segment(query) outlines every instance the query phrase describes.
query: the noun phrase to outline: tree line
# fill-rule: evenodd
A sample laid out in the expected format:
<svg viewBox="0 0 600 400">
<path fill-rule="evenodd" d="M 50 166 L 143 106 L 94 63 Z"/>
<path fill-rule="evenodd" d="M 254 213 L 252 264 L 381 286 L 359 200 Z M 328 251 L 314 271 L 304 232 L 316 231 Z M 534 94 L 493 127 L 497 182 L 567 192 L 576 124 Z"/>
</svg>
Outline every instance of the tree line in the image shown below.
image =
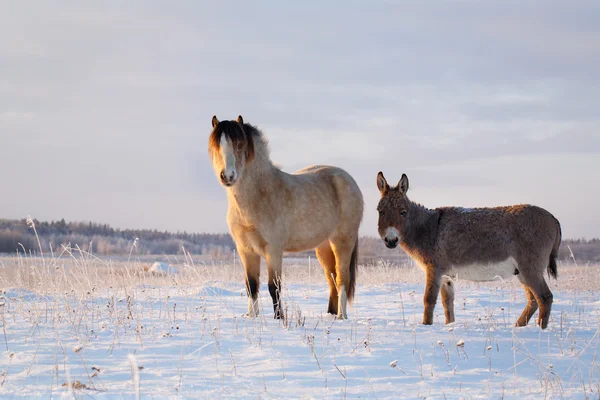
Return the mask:
<svg viewBox="0 0 600 400">
<path fill-rule="evenodd" d="M 235 246 L 230 234 L 174 232 L 144 229 L 117 229 L 105 224 L 89 222 L 67 222 L 63 219 L 56 221 L 40 221 L 35 219 L 31 221 L 39 237 L 39 244 L 32 227 L 26 219 L 16 220 L 0 219 L 0 253 L 14 253 L 17 251 L 38 254 L 40 243 L 44 252 L 60 252 L 63 246 L 78 247 L 98 255 L 121 255 L 133 252 L 139 255 L 164 255 L 181 254 L 184 250 L 194 255 L 206 255 L 216 259 L 232 258 Z M 574 259 L 578 262 L 600 262 L 600 238 L 587 239 L 578 237 L 577 239 L 564 239 L 560 248 L 558 259 L 563 260 L 570 260 Z M 361 262 L 375 262 L 381 258 L 399 262 L 409 261 L 403 251 L 387 249 L 378 237 L 361 237 L 359 241 L 359 255 Z M 314 250 L 301 254 L 314 256 Z"/>
<path fill-rule="evenodd" d="M 218 258 L 230 257 L 234 248 L 233 240 L 229 234 L 173 232 L 144 229 L 122 229 L 114 228 L 106 224 L 101 224 L 90 222 L 66 222 L 63 218 L 59 221 L 45 221 L 31 220 L 39 237 L 39 245 L 33 229 L 26 219 L 18 220 L 0 219 L 0 253 L 13 253 L 17 251 L 35 253 L 39 252 L 40 243 L 44 252 L 60 252 L 63 246 L 79 247 L 94 254 L 101 255 L 127 254 L 134 250 L 136 254 L 146 255 L 163 254 L 181 254 L 184 250 L 192 254 L 199 254 L 208 255 Z"/>
</svg>

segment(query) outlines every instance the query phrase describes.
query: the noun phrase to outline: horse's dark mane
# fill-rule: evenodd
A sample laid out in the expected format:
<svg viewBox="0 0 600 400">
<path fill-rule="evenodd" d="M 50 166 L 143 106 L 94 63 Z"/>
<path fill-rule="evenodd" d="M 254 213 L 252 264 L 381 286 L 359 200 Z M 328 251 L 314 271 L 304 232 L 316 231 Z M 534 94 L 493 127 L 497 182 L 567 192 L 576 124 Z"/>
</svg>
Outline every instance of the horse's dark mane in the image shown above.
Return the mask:
<svg viewBox="0 0 600 400">
<path fill-rule="evenodd" d="M 214 128 L 209 138 L 209 153 L 213 154 L 220 150 L 221 135 L 225 134 L 235 148 L 240 143 L 246 144 L 246 160 L 249 161 L 253 159 L 255 154 L 254 139 L 261 137 L 261 132 L 253 125 L 246 123 L 243 124 L 243 130 L 237 121 L 230 120 L 220 121 Z"/>
</svg>

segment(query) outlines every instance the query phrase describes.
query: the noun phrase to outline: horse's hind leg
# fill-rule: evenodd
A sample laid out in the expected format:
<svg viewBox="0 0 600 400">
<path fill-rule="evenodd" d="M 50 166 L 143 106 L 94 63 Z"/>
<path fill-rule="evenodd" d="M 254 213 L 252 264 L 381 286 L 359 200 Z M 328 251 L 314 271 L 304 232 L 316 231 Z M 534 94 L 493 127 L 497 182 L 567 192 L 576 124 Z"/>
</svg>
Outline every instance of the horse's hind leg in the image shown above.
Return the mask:
<svg viewBox="0 0 600 400">
<path fill-rule="evenodd" d="M 255 317 L 259 315 L 258 295 L 260 280 L 260 256 L 255 254 L 238 251 L 241 260 L 246 272 L 246 285 L 248 297 L 248 317 Z"/>
<path fill-rule="evenodd" d="M 535 312 L 537 311 L 538 307 L 535 297 L 532 291 L 523 283 L 523 287 L 526 294 L 527 299 L 527 303 L 521 315 L 517 321 L 515 326 L 519 327 L 526 326 Z"/>
<path fill-rule="evenodd" d="M 442 304 L 444 309 L 446 325 L 447 324 L 455 322 L 454 305 L 455 296 L 454 285 L 453 281 L 447 276 L 442 276 L 442 283 L 440 291 L 442 300 Z"/>
<path fill-rule="evenodd" d="M 315 249 L 317 257 L 324 271 L 330 290 L 328 309 L 328 313 L 335 315 L 338 315 L 338 294 L 336 284 L 336 263 L 335 256 L 329 242 L 325 242 Z"/>
<path fill-rule="evenodd" d="M 344 237 L 342 238 L 336 238 L 331 240 L 331 245 L 335 256 L 336 266 L 336 282 L 338 294 L 338 310 L 337 317 L 340 319 L 347 319 L 347 290 L 350 284 L 350 265 L 353 249 L 354 251 L 355 240 L 348 237 Z"/>
<path fill-rule="evenodd" d="M 284 317 L 283 312 L 283 308 L 281 300 L 282 278 L 282 259 L 283 253 L 280 251 L 267 254 L 266 258 L 268 269 L 268 286 L 270 294 L 272 298 L 274 311 L 274 319 L 281 319 Z"/>
</svg>

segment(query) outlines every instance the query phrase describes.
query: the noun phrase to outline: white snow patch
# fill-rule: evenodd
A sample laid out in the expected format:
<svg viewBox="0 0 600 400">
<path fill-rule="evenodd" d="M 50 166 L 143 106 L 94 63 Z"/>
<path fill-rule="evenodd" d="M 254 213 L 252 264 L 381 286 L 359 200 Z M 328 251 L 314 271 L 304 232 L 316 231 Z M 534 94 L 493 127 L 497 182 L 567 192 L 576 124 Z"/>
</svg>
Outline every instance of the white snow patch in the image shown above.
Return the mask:
<svg viewBox="0 0 600 400">
<path fill-rule="evenodd" d="M 167 275 L 172 275 L 180 273 L 177 269 L 169 264 L 162 262 L 154 262 L 148 271 L 156 274 Z"/>
<path fill-rule="evenodd" d="M 285 281 L 281 298 L 288 320 L 273 320 L 273 306 L 265 281 L 261 282 L 258 318 L 242 318 L 248 307 L 243 276 L 238 263 L 236 282 L 198 277 L 205 268 L 218 268 L 218 274 L 227 275 L 220 266 L 180 267 L 179 274 L 165 278 L 145 274 L 131 275 L 127 284 L 99 281 L 94 274 L 65 282 L 67 289 L 44 295 L 8 286 L 1 294 L 0 365 L 0 398 L 73 398 L 63 383 L 79 381 L 86 389 L 72 389 L 78 398 L 245 398 L 450 398 L 481 399 L 596 398 L 600 377 L 597 373 L 598 325 L 600 314 L 597 291 L 553 289 L 554 303 L 548 329 L 541 331 L 535 324 L 537 314 L 526 328 L 513 327 L 525 304 L 525 295 L 515 286 L 459 285 L 455 302 L 456 321 L 452 327 L 446 326 L 440 301 L 435 308 L 433 325 L 422 326 L 424 283 L 400 283 L 389 280 L 392 268 L 360 275 L 364 282 L 378 274 L 387 277 L 386 283 L 358 284 L 355 303 L 348 311 L 348 320 L 340 320 L 327 313 L 329 290 L 324 280 L 314 284 Z M 170 272 L 168 264 L 156 271 Z"/>
</svg>

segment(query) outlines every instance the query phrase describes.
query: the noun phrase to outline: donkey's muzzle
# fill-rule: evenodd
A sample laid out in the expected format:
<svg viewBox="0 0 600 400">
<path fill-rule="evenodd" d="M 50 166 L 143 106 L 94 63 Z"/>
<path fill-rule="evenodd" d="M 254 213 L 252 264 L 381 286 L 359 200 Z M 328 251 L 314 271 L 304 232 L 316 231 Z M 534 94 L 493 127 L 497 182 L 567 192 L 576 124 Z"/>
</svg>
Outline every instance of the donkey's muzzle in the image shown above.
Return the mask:
<svg viewBox="0 0 600 400">
<path fill-rule="evenodd" d="M 389 238 L 385 237 L 384 240 L 386 247 L 390 248 L 391 249 L 396 248 L 398 244 L 398 239 L 397 237 L 393 238 Z"/>
</svg>

